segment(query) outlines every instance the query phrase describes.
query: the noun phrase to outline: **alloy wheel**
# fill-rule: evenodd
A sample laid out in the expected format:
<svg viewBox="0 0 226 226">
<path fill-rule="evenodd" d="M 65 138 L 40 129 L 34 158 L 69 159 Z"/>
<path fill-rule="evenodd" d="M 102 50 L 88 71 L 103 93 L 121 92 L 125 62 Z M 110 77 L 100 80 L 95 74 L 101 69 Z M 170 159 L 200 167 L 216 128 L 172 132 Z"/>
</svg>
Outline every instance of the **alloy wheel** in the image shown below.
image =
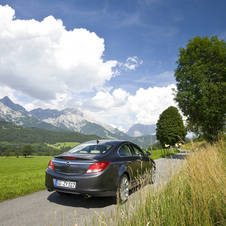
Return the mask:
<svg viewBox="0 0 226 226">
<path fill-rule="evenodd" d="M 155 167 L 153 167 L 151 173 L 151 183 L 153 184 L 155 181 L 155 175 L 156 177 L 155 172 L 156 171 Z"/>
<path fill-rule="evenodd" d="M 119 200 L 122 202 L 126 202 L 128 200 L 129 194 L 129 181 L 127 176 L 125 175 L 123 175 L 120 181 L 119 186 Z"/>
</svg>

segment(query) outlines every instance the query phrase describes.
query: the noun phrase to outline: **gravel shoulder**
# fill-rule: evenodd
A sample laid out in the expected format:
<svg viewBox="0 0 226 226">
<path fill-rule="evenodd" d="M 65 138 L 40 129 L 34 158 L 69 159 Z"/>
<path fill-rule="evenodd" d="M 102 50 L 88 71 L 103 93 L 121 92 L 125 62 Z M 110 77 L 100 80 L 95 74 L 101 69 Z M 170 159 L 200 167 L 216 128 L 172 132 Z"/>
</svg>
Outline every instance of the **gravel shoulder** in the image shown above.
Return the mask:
<svg viewBox="0 0 226 226">
<path fill-rule="evenodd" d="M 0 203 L 0 226 L 7 226 L 11 225 L 24 226 L 43 226 L 47 225 L 62 226 L 60 225 L 68 226 L 72 226 L 75 221 L 75 217 L 79 226 L 84 226 L 85 219 L 89 223 L 95 215 L 104 213 L 110 216 L 112 212 L 116 209 L 116 203 L 114 198 L 100 198 L 92 197 L 88 199 L 78 195 L 60 195 L 55 192 L 49 192 L 45 190 L 44 191 L 40 191 L 33 194 Z M 168 158 L 164 158 L 155 160 L 157 166 L 156 181 L 153 185 L 146 185 L 149 186 L 158 186 L 162 183 L 166 183 L 170 177 L 170 173 L 174 171 L 178 171 L 187 153 L 180 153 Z M 136 192 L 135 192 L 129 196 L 129 202 L 133 199 Z"/>
</svg>

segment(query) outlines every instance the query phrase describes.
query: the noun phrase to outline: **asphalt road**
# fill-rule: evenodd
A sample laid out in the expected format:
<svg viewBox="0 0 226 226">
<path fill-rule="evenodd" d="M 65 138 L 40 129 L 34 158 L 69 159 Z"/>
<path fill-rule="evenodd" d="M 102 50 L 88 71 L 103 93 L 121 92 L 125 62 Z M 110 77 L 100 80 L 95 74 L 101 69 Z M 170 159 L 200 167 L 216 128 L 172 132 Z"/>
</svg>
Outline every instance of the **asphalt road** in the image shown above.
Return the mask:
<svg viewBox="0 0 226 226">
<path fill-rule="evenodd" d="M 51 226 L 69 226 L 76 225 L 81 226 L 85 225 L 85 219 L 88 226 L 95 215 L 97 219 L 98 214 L 106 213 L 109 217 L 116 208 L 116 203 L 114 198 L 98 198 L 92 197 L 88 199 L 78 195 L 60 195 L 55 192 L 50 192 L 46 191 L 40 191 L 33 194 L 0 203 L 0 226 Z M 168 181 L 170 173 L 179 169 L 183 160 L 186 155 L 185 153 L 175 155 L 169 159 L 161 159 L 155 160 L 157 165 L 156 180 L 155 184 L 144 186 L 157 186 Z M 130 202 L 137 193 L 135 192 L 128 197 Z"/>
</svg>

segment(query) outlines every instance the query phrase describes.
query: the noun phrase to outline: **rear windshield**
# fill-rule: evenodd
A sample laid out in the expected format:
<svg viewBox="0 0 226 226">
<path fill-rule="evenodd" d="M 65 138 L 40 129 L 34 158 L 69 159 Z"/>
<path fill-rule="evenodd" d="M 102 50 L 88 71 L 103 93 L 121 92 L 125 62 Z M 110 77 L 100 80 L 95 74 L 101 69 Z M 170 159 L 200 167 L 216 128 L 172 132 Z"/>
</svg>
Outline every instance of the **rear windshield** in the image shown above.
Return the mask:
<svg viewBox="0 0 226 226">
<path fill-rule="evenodd" d="M 69 150 L 68 152 L 72 154 L 93 154 L 97 155 L 98 154 L 103 154 L 109 151 L 113 146 L 114 145 L 108 144 L 87 144 L 83 143 L 85 144 L 80 144 Z"/>
</svg>

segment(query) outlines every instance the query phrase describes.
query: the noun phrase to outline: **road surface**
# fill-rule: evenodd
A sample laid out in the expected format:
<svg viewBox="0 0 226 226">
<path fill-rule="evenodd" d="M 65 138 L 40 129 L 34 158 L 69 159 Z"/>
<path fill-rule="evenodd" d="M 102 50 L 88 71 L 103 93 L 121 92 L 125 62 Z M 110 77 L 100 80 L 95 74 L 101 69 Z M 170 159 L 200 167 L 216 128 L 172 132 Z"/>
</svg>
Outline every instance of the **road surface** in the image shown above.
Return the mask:
<svg viewBox="0 0 226 226">
<path fill-rule="evenodd" d="M 0 226 L 63 226 L 61 225 L 68 226 L 76 225 L 81 226 L 85 225 L 85 220 L 89 226 L 94 214 L 97 218 L 98 214 L 106 213 L 109 217 L 116 208 L 116 203 L 114 198 L 98 198 L 92 197 L 88 199 L 78 195 L 60 195 L 55 192 L 49 192 L 45 190 L 44 191 L 40 191 L 33 194 L 0 203 Z M 172 170 L 178 170 L 186 154 L 184 153 L 175 155 L 169 159 L 162 158 L 162 159 L 155 160 L 157 166 L 156 181 L 154 185 L 145 185 L 148 186 L 159 186 L 160 183 L 169 181 L 169 175 Z M 129 202 L 133 199 L 136 191 L 129 196 Z"/>
</svg>

